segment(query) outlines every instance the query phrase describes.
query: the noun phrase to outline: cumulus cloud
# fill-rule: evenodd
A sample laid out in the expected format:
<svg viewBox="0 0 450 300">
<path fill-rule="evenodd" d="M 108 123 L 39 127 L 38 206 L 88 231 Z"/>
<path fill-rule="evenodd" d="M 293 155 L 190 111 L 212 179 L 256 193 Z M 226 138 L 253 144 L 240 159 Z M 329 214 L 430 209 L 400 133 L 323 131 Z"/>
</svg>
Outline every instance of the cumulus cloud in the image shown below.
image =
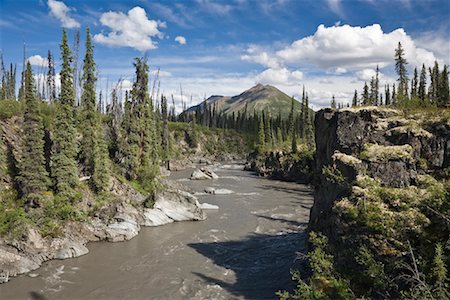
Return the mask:
<svg viewBox="0 0 450 300">
<path fill-rule="evenodd" d="M 278 58 L 273 55 L 269 54 L 258 47 L 256 46 L 251 46 L 246 50 L 247 54 L 241 56 L 242 61 L 243 60 L 257 63 L 269 68 L 272 68 L 277 69 L 281 68 L 281 64 L 278 59 Z"/>
<path fill-rule="evenodd" d="M 163 33 L 158 29 L 165 28 L 165 23 L 159 21 L 148 19 L 145 10 L 142 8 L 137 6 L 129 10 L 127 14 L 120 12 L 111 12 L 103 13 L 100 19 L 101 24 L 111 29 L 111 32 L 106 35 L 102 33 L 94 35 L 94 40 L 99 43 L 109 46 L 118 47 L 128 47 L 136 49 L 140 51 L 145 51 L 157 48 L 157 43 L 152 38 L 156 37 L 161 38 L 163 37 Z"/>
<path fill-rule="evenodd" d="M 324 69 L 337 68 L 351 68 L 374 67 L 378 65 L 381 67 L 392 64 L 395 49 L 400 41 L 406 53 L 406 59 L 411 63 L 417 65 L 424 63 L 430 66 L 436 58 L 433 53 L 417 46 L 414 40 L 401 28 L 385 34 L 379 24 L 374 24 L 370 26 L 364 27 L 345 25 L 337 27 L 326 27 L 320 24 L 314 35 L 297 40 L 287 47 L 278 51 L 276 55 L 285 62 L 294 64 L 309 63 Z"/>
<path fill-rule="evenodd" d="M 39 55 L 33 55 L 27 59 L 27 62 L 31 62 L 29 63 L 33 66 L 45 67 L 48 67 L 48 60 Z"/>
<path fill-rule="evenodd" d="M 264 71 L 256 76 L 256 81 L 260 83 L 267 84 L 271 84 L 275 85 L 279 84 L 292 85 L 299 84 L 299 81 L 303 79 L 303 73 L 298 70 L 292 72 L 285 68 L 281 68 L 277 69 L 269 68 Z"/>
<path fill-rule="evenodd" d="M 80 23 L 76 21 L 76 20 L 69 16 L 69 12 L 73 10 L 74 9 L 67 6 L 66 6 L 64 2 L 60 1 L 52 0 L 48 0 L 47 4 L 48 4 L 50 10 L 50 14 L 58 19 L 61 23 L 63 27 L 68 28 L 78 28 L 80 27 Z"/>
<path fill-rule="evenodd" d="M 185 45 L 187 42 L 185 37 L 181 36 L 176 36 L 174 40 L 180 44 L 181 45 Z"/>
</svg>

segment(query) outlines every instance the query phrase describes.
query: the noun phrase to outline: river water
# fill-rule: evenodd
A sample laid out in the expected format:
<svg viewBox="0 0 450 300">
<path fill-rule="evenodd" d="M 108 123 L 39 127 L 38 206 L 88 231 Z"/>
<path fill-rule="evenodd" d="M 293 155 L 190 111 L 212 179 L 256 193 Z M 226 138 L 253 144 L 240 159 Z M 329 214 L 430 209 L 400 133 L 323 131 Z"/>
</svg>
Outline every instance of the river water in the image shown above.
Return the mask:
<svg viewBox="0 0 450 300">
<path fill-rule="evenodd" d="M 304 185 L 259 178 L 235 165 L 222 165 L 215 170 L 221 179 L 210 181 L 188 181 L 191 169 L 171 174 L 171 178 L 179 181 L 200 193 L 207 187 L 224 188 L 235 192 L 228 195 L 198 195 L 199 201 L 218 205 L 220 210 L 207 210 L 208 219 L 200 222 L 180 222 L 152 228 L 143 228 L 138 236 L 129 241 L 117 243 L 98 242 L 89 244 L 90 253 L 78 258 L 47 262 L 39 269 L 29 274 L 14 278 L 10 282 L 0 285 L 0 299 L 274 299 L 276 290 L 292 288 L 289 271 L 294 264 L 296 252 L 304 249 L 305 232 L 313 199 L 311 189 Z"/>
</svg>

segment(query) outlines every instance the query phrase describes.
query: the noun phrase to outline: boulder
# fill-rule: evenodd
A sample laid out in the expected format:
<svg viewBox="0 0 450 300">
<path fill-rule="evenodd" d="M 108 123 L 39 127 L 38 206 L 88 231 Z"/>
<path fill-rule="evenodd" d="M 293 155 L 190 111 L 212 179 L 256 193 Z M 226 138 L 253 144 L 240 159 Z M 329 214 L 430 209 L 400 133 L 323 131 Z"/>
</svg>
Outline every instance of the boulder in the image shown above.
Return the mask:
<svg viewBox="0 0 450 300">
<path fill-rule="evenodd" d="M 191 175 L 190 179 L 193 180 L 207 180 L 211 179 L 211 177 L 204 173 L 200 170 L 196 169 L 196 171 L 195 169 Z"/>
<path fill-rule="evenodd" d="M 153 209 L 144 209 L 144 220 L 142 224 L 140 225 L 147 226 L 158 226 L 174 222 L 174 220 L 173 220 L 167 216 L 164 212 L 159 209 L 151 208 Z"/>
<path fill-rule="evenodd" d="M 202 220 L 206 219 L 206 216 L 199 206 L 197 198 L 191 194 L 187 192 L 181 191 L 173 192 L 169 191 L 157 195 L 155 201 L 154 208 L 160 210 L 170 218 L 175 221 L 198 220 Z"/>
<path fill-rule="evenodd" d="M 89 251 L 85 245 L 78 241 L 65 238 L 61 242 L 61 247 L 56 253 L 54 258 L 57 259 L 64 259 L 78 257 L 87 254 Z"/>
<path fill-rule="evenodd" d="M 215 194 L 216 191 L 215 188 L 211 187 L 206 187 L 204 190 L 205 193 L 211 194 Z"/>
<path fill-rule="evenodd" d="M 213 172 L 210 168 L 206 168 L 204 167 L 200 169 L 202 172 L 213 179 L 218 179 L 219 177 L 218 175 Z"/>
</svg>

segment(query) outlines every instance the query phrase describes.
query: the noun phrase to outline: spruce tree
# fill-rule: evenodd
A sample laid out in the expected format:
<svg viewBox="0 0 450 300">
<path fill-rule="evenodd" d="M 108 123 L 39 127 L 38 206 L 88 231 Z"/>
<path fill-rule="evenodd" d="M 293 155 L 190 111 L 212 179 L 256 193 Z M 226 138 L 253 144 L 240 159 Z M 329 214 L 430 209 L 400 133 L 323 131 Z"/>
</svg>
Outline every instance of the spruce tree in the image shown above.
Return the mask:
<svg viewBox="0 0 450 300">
<path fill-rule="evenodd" d="M 336 109 L 336 102 L 335 97 L 336 96 L 332 95 L 331 106 L 332 109 Z"/>
<path fill-rule="evenodd" d="M 74 94 L 71 63 L 72 59 L 71 52 L 69 48 L 66 30 L 64 28 L 63 33 L 61 47 L 62 58 L 61 79 L 61 88 L 60 99 L 57 104 L 53 137 L 53 145 L 51 161 L 51 174 L 55 182 L 55 191 L 66 197 L 70 197 L 75 187 L 78 183 L 78 171 L 75 158 L 77 153 L 76 134 L 74 115 L 75 96 Z"/>
<path fill-rule="evenodd" d="M 278 126 L 277 129 L 277 141 L 280 145 L 283 144 L 284 141 L 283 140 L 282 130 L 280 126 Z"/>
<path fill-rule="evenodd" d="M 107 190 L 109 179 L 108 153 L 101 121 L 101 117 L 95 110 L 96 101 L 95 84 L 97 79 L 95 75 L 95 65 L 93 47 L 89 27 L 86 30 L 86 51 L 83 63 L 82 87 L 83 89 L 81 97 L 82 115 L 82 122 L 81 126 L 82 136 L 80 144 L 80 155 L 81 161 L 84 167 L 85 174 L 91 176 L 91 183 L 95 191 L 100 192 Z"/>
<path fill-rule="evenodd" d="M 362 99 L 363 105 L 365 106 L 370 105 L 370 101 L 369 88 L 366 82 L 365 82 L 363 90 Z"/>
<path fill-rule="evenodd" d="M 47 60 L 48 64 L 47 81 L 47 89 L 48 99 L 50 103 L 53 103 L 56 99 L 56 89 L 55 76 L 54 59 L 49 49 Z"/>
<path fill-rule="evenodd" d="M 263 117 L 260 117 L 259 127 L 258 134 L 258 151 L 259 153 L 263 153 L 265 150 L 265 137 L 264 126 L 264 122 Z"/>
<path fill-rule="evenodd" d="M 398 82 L 398 97 L 402 100 L 406 100 L 408 95 L 408 78 L 407 71 L 406 67 L 407 63 L 406 59 L 404 57 L 404 50 L 402 47 L 401 43 L 399 41 L 397 49 L 395 51 L 395 68 L 398 76 L 399 76 L 397 80 Z"/>
<path fill-rule="evenodd" d="M 385 105 L 390 105 L 391 103 L 391 96 L 389 86 L 390 85 L 386 85 L 385 90 Z"/>
<path fill-rule="evenodd" d="M 449 76 L 448 78 L 449 73 L 448 72 L 447 65 L 444 65 L 444 67 L 439 79 L 438 98 L 438 106 L 445 107 L 450 105 Z"/>
<path fill-rule="evenodd" d="M 418 94 L 419 99 L 423 102 L 425 102 L 426 98 L 426 69 L 424 64 L 423 63 L 422 67 L 419 81 Z"/>
<path fill-rule="evenodd" d="M 294 130 L 292 135 L 291 148 L 291 152 L 295 154 L 296 152 L 297 154 L 297 138 L 296 131 Z"/>
<path fill-rule="evenodd" d="M 418 81 L 419 83 L 417 67 L 414 68 L 414 73 L 413 78 L 411 84 L 411 98 L 416 98 L 418 95 Z"/>
<path fill-rule="evenodd" d="M 21 191 L 29 207 L 35 207 L 40 205 L 39 201 L 42 197 L 42 193 L 46 191 L 50 183 L 49 177 L 45 167 L 44 146 L 44 130 L 42 121 L 39 110 L 39 103 L 35 96 L 35 90 L 30 62 L 27 65 L 24 78 L 24 98 L 26 107 L 24 116 L 22 157 L 19 166 L 19 179 Z"/>
<path fill-rule="evenodd" d="M 356 88 L 355 90 L 352 102 L 352 107 L 357 107 L 358 105 L 358 96 Z"/>
<path fill-rule="evenodd" d="M 305 138 L 308 145 L 312 145 L 314 141 L 314 129 L 312 123 L 312 119 L 310 115 L 309 102 L 309 98 L 307 93 L 305 99 L 304 116 Z"/>
<path fill-rule="evenodd" d="M 165 163 L 168 170 L 170 166 L 169 163 L 170 156 L 169 151 L 170 151 L 169 146 L 169 137 L 168 118 L 167 101 L 166 97 L 162 96 L 161 97 L 161 115 L 163 124 L 162 129 L 162 153 L 163 157 L 162 157 L 165 162 Z"/>
</svg>

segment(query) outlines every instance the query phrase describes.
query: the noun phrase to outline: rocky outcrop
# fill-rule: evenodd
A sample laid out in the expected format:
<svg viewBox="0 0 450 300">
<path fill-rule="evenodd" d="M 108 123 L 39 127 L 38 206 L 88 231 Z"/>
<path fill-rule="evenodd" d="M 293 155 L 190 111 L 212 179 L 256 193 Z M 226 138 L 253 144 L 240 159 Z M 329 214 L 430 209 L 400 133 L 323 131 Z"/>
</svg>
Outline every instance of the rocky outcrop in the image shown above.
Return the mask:
<svg viewBox="0 0 450 300">
<path fill-rule="evenodd" d="M 30 228 L 20 240 L 8 241 L 0 239 L 0 283 L 8 281 L 11 277 L 37 269 L 43 262 L 53 259 L 64 259 L 76 257 L 87 254 L 90 250 L 85 246 L 88 242 L 104 240 L 114 242 L 130 240 L 139 233 L 141 226 L 159 226 L 177 221 L 200 220 L 206 219 L 206 215 L 196 197 L 184 190 L 178 183 L 165 180 L 166 189 L 156 194 L 153 208 L 145 208 L 144 204 L 146 200 L 144 196 L 117 180 L 113 180 L 111 190 L 118 200 L 107 204 L 102 210 L 84 222 L 67 222 L 60 237 L 53 238 L 49 236 L 44 239 L 36 229 Z M 215 207 L 204 205 L 204 209 L 216 209 Z"/>
<path fill-rule="evenodd" d="M 280 151 L 276 152 L 271 152 L 260 154 L 254 152 L 248 155 L 244 170 L 256 172 L 258 175 L 271 178 L 302 183 L 310 183 L 313 178 L 313 168 L 314 162 L 312 152 L 305 152 L 294 155 Z"/>
<path fill-rule="evenodd" d="M 442 169 L 449 166 L 449 157 L 450 123 L 444 119 L 424 119 L 419 116 L 412 116 L 405 118 L 403 113 L 397 110 L 377 107 L 362 107 L 364 108 L 332 109 L 324 109 L 317 112 L 315 119 L 315 129 L 316 151 L 315 172 L 318 176 L 318 180 L 315 193 L 315 201 L 310 214 L 309 229 L 322 231 L 329 236 L 336 236 L 336 219 L 333 211 L 336 201 L 352 196 L 355 191 L 353 187 L 358 177 L 364 176 L 375 180 L 381 187 L 392 188 L 403 188 L 414 187 L 417 183 L 419 174 L 429 173 L 436 169 Z"/>
</svg>

